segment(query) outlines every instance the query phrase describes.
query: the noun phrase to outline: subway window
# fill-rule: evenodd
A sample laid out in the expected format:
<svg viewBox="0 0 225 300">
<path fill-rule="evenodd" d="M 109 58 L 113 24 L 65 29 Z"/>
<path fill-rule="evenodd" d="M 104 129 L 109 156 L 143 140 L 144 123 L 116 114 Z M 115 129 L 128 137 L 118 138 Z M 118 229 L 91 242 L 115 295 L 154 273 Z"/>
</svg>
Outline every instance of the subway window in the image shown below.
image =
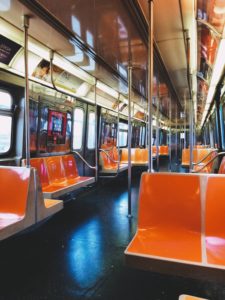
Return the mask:
<svg viewBox="0 0 225 300">
<path fill-rule="evenodd" d="M 119 138 L 119 147 L 125 147 L 127 146 L 128 134 L 128 124 L 124 123 L 119 123 L 119 134 L 117 141 L 117 147 L 118 145 L 118 140 Z"/>
<path fill-rule="evenodd" d="M 11 146 L 12 126 L 12 115 L 11 111 L 12 103 L 12 98 L 10 94 L 6 91 L 2 90 L 0 90 L 0 154 L 4 154 L 4 153 L 8 152 Z"/>
<path fill-rule="evenodd" d="M 73 133 L 73 148 L 74 150 L 78 150 L 81 149 L 82 145 L 83 132 L 84 118 L 84 113 L 83 109 L 79 108 L 75 108 L 74 112 L 74 116 Z"/>
<path fill-rule="evenodd" d="M 87 147 L 89 149 L 94 149 L 95 147 L 95 114 L 94 112 L 90 112 L 88 116 L 88 130 Z"/>
<path fill-rule="evenodd" d="M 11 110 L 12 102 L 12 98 L 10 94 L 6 91 L 2 90 L 0 90 L 0 110 L 2 109 L 7 110 Z"/>
</svg>

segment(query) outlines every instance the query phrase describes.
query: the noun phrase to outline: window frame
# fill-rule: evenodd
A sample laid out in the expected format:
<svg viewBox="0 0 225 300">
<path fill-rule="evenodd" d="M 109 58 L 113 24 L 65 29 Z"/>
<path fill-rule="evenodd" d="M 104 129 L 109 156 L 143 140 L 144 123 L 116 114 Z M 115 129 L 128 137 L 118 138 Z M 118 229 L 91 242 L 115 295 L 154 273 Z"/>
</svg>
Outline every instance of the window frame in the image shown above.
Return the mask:
<svg viewBox="0 0 225 300">
<path fill-rule="evenodd" d="M 89 139 L 89 135 L 90 127 L 89 128 L 90 120 L 90 115 L 93 114 L 94 116 L 94 130 L 96 126 L 96 116 L 95 112 L 91 110 L 91 111 L 88 112 L 87 121 L 88 121 L 87 124 L 87 133 L 86 146 L 88 150 L 94 150 L 96 147 L 96 136 L 94 133 L 94 147 L 92 147 L 90 148 L 88 144 Z M 95 129 L 94 132 L 95 134 Z"/>
<path fill-rule="evenodd" d="M 0 115 L 3 116 L 10 117 L 11 119 L 11 130 L 10 141 L 10 145 L 8 150 L 4 152 L 0 152 L 0 157 L 3 157 L 10 153 L 12 149 L 13 145 L 13 137 L 14 129 L 13 106 L 14 100 L 13 102 L 13 97 L 9 90 L 8 89 L 0 88 L 0 91 L 4 92 L 10 96 L 11 100 L 11 108 L 7 109 L 8 108 L 2 109 L 4 108 L 0 108 Z"/>
<path fill-rule="evenodd" d="M 72 133 L 72 150 L 75 151 L 81 151 L 83 147 L 84 134 L 85 122 L 85 111 L 83 107 L 79 106 L 78 106 L 74 108 L 73 113 L 73 118 L 72 122 L 73 120 Z M 79 148 L 75 148 L 74 145 L 74 134 L 75 118 L 75 111 L 78 110 L 78 109 L 82 111 L 83 115 L 82 129 L 81 136 L 81 147 Z"/>
</svg>

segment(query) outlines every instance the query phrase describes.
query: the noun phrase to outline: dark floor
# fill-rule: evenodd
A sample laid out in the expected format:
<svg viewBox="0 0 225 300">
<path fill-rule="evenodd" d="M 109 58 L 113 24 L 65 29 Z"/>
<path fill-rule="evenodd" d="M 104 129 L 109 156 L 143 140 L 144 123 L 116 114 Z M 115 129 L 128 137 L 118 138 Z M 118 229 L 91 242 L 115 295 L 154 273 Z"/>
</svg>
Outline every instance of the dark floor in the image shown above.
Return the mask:
<svg viewBox="0 0 225 300">
<path fill-rule="evenodd" d="M 27 233 L 2 242 L 0 246 L 0 299 L 26 300 L 47 299 L 89 299 L 120 300 L 124 299 L 135 300 L 177 300 L 179 295 L 185 293 L 203 297 L 213 300 L 220 299 L 225 299 L 225 286 L 217 283 L 187 279 L 131 269 L 124 265 L 124 250 L 135 232 L 137 207 L 138 189 L 140 175 L 138 171 L 133 177 L 133 219 L 127 219 L 127 184 L 125 176 L 118 178 L 89 191 L 84 192 L 73 201 L 66 203 L 65 209 L 37 228 Z"/>
</svg>

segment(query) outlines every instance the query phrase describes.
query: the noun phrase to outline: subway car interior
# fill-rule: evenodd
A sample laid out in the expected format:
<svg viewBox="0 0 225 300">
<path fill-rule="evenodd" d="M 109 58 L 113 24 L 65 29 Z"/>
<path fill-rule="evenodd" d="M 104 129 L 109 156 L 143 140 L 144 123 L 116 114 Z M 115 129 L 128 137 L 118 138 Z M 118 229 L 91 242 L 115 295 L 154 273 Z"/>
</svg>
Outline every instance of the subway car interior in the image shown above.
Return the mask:
<svg viewBox="0 0 225 300">
<path fill-rule="evenodd" d="M 0 300 L 78 299 L 129 300 L 225 300 L 225 0 L 54 0 L 0 0 Z"/>
</svg>

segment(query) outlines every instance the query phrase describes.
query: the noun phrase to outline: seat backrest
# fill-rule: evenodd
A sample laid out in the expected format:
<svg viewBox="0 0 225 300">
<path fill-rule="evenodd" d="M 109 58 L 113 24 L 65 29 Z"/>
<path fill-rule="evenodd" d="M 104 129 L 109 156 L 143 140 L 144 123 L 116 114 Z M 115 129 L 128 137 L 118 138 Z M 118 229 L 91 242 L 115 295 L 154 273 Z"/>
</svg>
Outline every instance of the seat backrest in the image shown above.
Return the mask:
<svg viewBox="0 0 225 300">
<path fill-rule="evenodd" d="M 121 162 L 127 162 L 128 160 L 128 149 L 126 148 L 122 148 L 121 155 Z"/>
<path fill-rule="evenodd" d="M 219 169 L 218 174 L 225 174 L 225 156 L 224 156 L 220 164 L 220 165 Z"/>
<path fill-rule="evenodd" d="M 35 168 L 36 169 L 41 182 L 42 187 L 48 186 L 49 185 L 49 181 L 47 168 L 45 163 L 44 158 L 31 158 L 30 161 L 31 166 Z"/>
<path fill-rule="evenodd" d="M 127 163 L 128 161 L 128 148 L 122 148 L 121 157 L 121 162 L 123 162 Z M 135 153 L 136 149 L 135 148 L 131 148 L 131 161 L 134 161 L 135 159 Z"/>
<path fill-rule="evenodd" d="M 65 174 L 67 178 L 74 178 L 79 177 L 78 171 L 75 159 L 73 155 L 71 154 L 69 155 L 63 155 L 62 158 L 63 165 L 65 170 Z"/>
<path fill-rule="evenodd" d="M 215 175 L 211 174 L 208 179 L 206 195 L 206 213 L 205 224 L 206 236 L 214 240 L 215 245 L 222 242 L 218 240 L 218 237 L 225 238 L 225 181 L 225 175 Z"/>
<path fill-rule="evenodd" d="M 1 199 L 0 202 L 0 212 L 3 213 L 16 214 L 20 216 L 24 216 L 26 212 L 28 192 L 29 188 L 30 172 L 30 168 L 20 167 L 0 167 L 0 183 L 1 181 L 0 190 Z"/>
<path fill-rule="evenodd" d="M 135 162 L 138 162 L 136 163 L 141 162 L 143 161 L 143 151 L 142 150 L 144 149 L 136 148 L 135 151 Z"/>
<path fill-rule="evenodd" d="M 147 228 L 156 226 L 161 227 L 169 227 L 179 228 L 183 228 L 200 232 L 201 228 L 201 212 L 200 189 L 200 176 L 191 174 L 182 174 L 150 173 L 143 173 L 141 180 L 139 198 L 138 227 L 141 228 Z"/>
<path fill-rule="evenodd" d="M 66 180 L 66 176 L 64 167 L 61 156 L 51 156 L 53 157 L 49 157 L 45 158 L 47 168 L 48 172 L 49 180 L 50 184 L 53 183 L 59 183 Z"/>
<path fill-rule="evenodd" d="M 135 151 L 135 162 L 138 162 L 136 163 L 141 162 L 139 163 L 147 162 L 148 160 L 148 149 L 146 148 L 147 149 L 142 149 L 136 148 Z"/>
</svg>

